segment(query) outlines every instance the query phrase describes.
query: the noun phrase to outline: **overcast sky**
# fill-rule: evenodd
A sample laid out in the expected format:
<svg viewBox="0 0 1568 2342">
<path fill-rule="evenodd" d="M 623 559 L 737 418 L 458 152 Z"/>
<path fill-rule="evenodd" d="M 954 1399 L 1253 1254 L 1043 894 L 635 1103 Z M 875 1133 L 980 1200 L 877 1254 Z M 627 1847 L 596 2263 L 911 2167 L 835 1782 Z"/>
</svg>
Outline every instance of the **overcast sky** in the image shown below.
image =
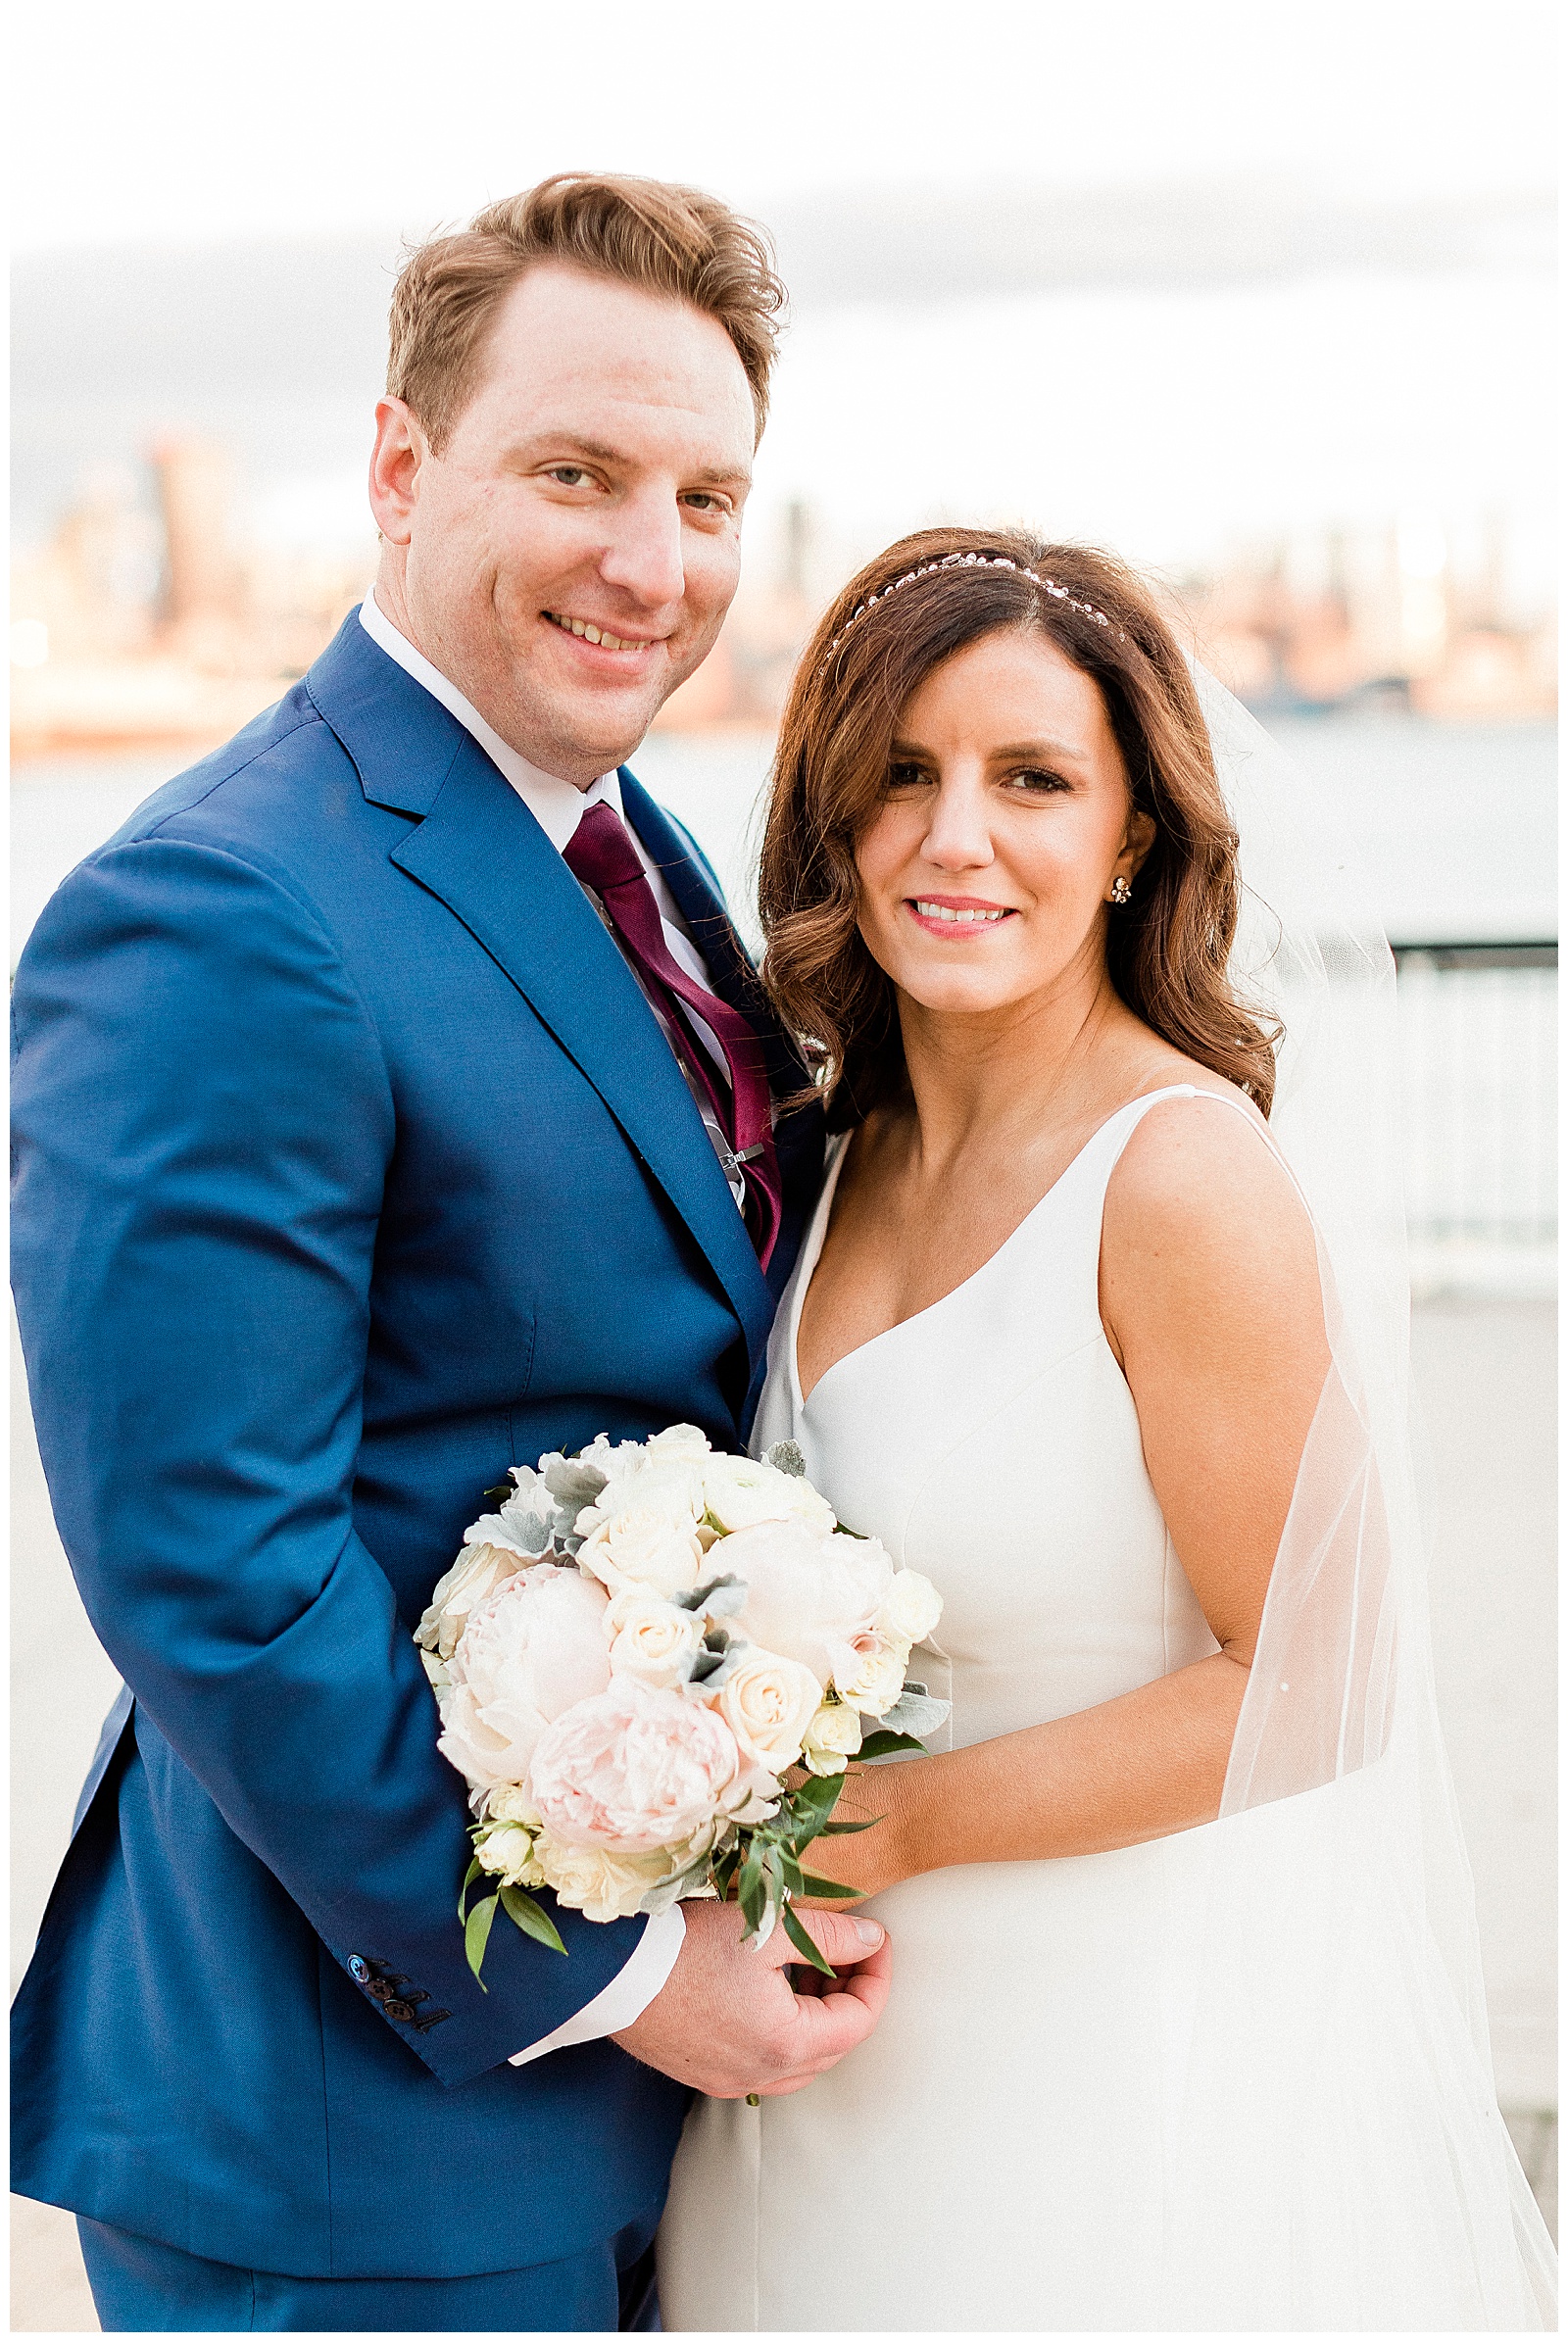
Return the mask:
<svg viewBox="0 0 1568 2342">
<path fill-rule="evenodd" d="M 796 302 L 751 524 L 759 575 L 784 504 L 804 497 L 843 560 L 938 513 L 1023 517 L 1160 562 L 1218 560 L 1239 541 L 1426 514 L 1466 529 L 1506 524 L 1509 568 L 1533 600 L 1550 578 L 1551 261 L 1554 11 L 1539 6 L 1187 0 L 769 0 L 509 1 L 207 0 L 200 6 L 34 0 L 15 10 L 15 519 L 24 538 L 46 537 L 79 482 L 111 463 L 135 470 L 165 427 L 200 429 L 233 450 L 255 528 L 283 542 L 357 542 L 367 529 L 363 454 L 383 359 L 385 299 L 401 236 L 418 236 L 560 167 L 620 168 L 699 181 L 775 224 Z"/>
<path fill-rule="evenodd" d="M 1263 171 L 1299 172 L 1350 196 L 1439 195 L 1544 185 L 1553 169 L 1553 8 L 1488 0 L 1476 5 L 1183 0 L 598 0 L 590 7 L 538 0 L 270 0 L 264 6 L 32 0 L 12 10 L 14 238 L 19 247 L 376 228 L 417 233 L 561 167 L 609 167 L 694 179 L 750 206 L 847 181 L 1047 180 L 1080 187 Z"/>
</svg>

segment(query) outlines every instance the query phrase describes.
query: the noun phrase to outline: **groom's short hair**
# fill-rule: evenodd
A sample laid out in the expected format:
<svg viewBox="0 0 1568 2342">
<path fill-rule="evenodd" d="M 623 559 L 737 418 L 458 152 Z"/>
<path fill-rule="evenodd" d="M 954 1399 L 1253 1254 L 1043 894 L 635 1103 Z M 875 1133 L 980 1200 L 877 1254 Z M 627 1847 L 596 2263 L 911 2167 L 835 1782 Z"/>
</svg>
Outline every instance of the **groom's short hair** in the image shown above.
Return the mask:
<svg viewBox="0 0 1568 2342">
<path fill-rule="evenodd" d="M 411 251 L 398 277 L 391 306 L 387 391 L 414 409 L 432 447 L 439 452 L 479 382 L 486 335 L 502 303 L 515 282 L 536 263 L 557 262 L 688 303 L 717 320 L 734 345 L 750 383 L 760 438 L 766 415 L 770 375 L 785 294 L 765 232 L 706 192 L 655 179 L 564 172 L 478 212 L 466 229 L 435 237 Z"/>
</svg>

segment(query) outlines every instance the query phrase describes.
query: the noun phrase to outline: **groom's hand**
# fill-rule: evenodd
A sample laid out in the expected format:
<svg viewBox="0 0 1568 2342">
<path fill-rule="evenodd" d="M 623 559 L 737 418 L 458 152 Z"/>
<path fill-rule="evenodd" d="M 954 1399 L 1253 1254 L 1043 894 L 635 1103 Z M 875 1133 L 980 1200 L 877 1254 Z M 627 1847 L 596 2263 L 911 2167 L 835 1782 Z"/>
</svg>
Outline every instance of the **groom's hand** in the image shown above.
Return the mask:
<svg viewBox="0 0 1568 2342">
<path fill-rule="evenodd" d="M 612 2037 L 635 2058 L 712 2097 L 788 2094 L 835 2065 L 870 2033 L 883 2011 L 891 1980 L 891 1948 L 882 1926 L 870 1918 L 813 1909 L 805 1925 L 839 1976 L 836 1984 L 819 1977 L 820 1991 L 796 1994 L 784 1970 L 799 1957 L 780 1927 L 763 1948 L 741 1940 L 742 1917 L 736 1906 L 701 1901 L 685 1904 L 686 1940 L 666 1984 L 634 2024 Z"/>
</svg>

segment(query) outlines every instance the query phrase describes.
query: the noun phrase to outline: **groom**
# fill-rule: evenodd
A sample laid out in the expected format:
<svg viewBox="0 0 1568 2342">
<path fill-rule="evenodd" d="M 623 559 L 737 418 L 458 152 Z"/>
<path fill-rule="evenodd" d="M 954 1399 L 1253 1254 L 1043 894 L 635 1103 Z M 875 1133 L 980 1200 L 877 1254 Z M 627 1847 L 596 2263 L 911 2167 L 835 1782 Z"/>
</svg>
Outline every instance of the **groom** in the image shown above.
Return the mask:
<svg viewBox="0 0 1568 2342">
<path fill-rule="evenodd" d="M 498 1927 L 480 1986 L 466 1968 L 456 1909 L 469 1820 L 411 1634 L 488 1487 L 543 1451 L 690 1421 L 729 1447 L 744 1437 L 774 1308 L 821 1172 L 820 1116 L 768 1110 L 801 1084 L 698 852 L 622 766 L 662 703 L 710 651 L 737 584 L 741 515 L 765 407 L 779 291 L 756 236 L 714 200 L 652 181 L 561 177 L 414 254 L 399 280 L 369 484 L 383 548 L 374 592 L 283 703 L 151 801 L 59 890 L 17 976 L 15 1281 L 35 1418 L 59 1528 L 95 1629 L 123 1677 L 15 2015 L 14 2187 L 76 2212 L 102 2323 L 111 2330 L 596 2330 L 650 2322 L 649 2251 L 691 2086 L 726 2097 L 799 2087 L 868 2034 L 887 1993 L 887 1950 L 872 1921 L 813 1916 L 842 1988 L 797 2000 L 776 1952 L 742 1949 L 736 1912 L 710 1903 L 605 1927 L 559 1910 L 567 1958 Z"/>
</svg>

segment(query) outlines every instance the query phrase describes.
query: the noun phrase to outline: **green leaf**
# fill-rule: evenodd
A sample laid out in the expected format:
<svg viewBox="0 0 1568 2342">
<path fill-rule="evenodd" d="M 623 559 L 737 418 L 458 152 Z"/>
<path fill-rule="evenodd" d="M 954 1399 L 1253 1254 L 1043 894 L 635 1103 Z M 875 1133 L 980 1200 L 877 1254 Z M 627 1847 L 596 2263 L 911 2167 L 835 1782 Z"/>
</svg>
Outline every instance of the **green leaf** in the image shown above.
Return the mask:
<svg viewBox="0 0 1568 2342">
<path fill-rule="evenodd" d="M 761 1849 L 754 1842 L 748 1849 L 741 1871 L 738 1891 L 738 1899 L 747 1924 L 742 1935 L 748 1937 L 759 1930 L 765 1909 L 765 1890 L 763 1882 Z"/>
<path fill-rule="evenodd" d="M 509 1917 L 519 1929 L 532 1938 L 565 1956 L 566 1949 L 555 1925 L 545 1910 L 533 1897 L 513 1884 L 504 1884 L 500 1890 L 500 1899 Z"/>
<path fill-rule="evenodd" d="M 854 1823 L 831 1821 L 822 1826 L 821 1834 L 849 1834 L 858 1833 L 875 1826 L 886 1817 L 878 1816 L 865 1821 Z"/>
<path fill-rule="evenodd" d="M 458 1903 L 458 1916 L 461 1926 L 466 1920 L 466 1906 L 467 1890 L 476 1878 L 480 1876 L 482 1867 L 475 1856 L 470 1863 L 462 1882 Z"/>
<path fill-rule="evenodd" d="M 858 1754 L 858 1761 L 884 1756 L 888 1754 L 909 1752 L 923 1755 L 929 1753 L 923 1742 L 913 1736 L 886 1731 L 878 1731 L 865 1737 Z"/>
<path fill-rule="evenodd" d="M 841 1775 L 810 1777 L 789 1795 L 787 1807 L 792 1816 L 820 1814 L 823 1820 L 830 1816 L 842 1793 L 847 1776 Z"/>
<path fill-rule="evenodd" d="M 835 1973 L 815 1944 L 790 1905 L 786 1903 L 781 1913 L 782 1923 L 789 1939 L 810 1965 L 824 1975 L 832 1977 Z"/>
<path fill-rule="evenodd" d="M 786 1859 L 776 1842 L 769 1845 L 764 1853 L 763 1870 L 767 1908 L 771 1911 L 775 1926 L 785 1901 L 788 1892 L 783 1866 Z"/>
<path fill-rule="evenodd" d="M 730 1888 L 742 1858 L 741 1848 L 732 1846 L 712 1864 L 711 1877 L 720 1900 L 728 1900 Z"/>
<path fill-rule="evenodd" d="M 822 1899 L 863 1900 L 867 1890 L 819 1878 L 808 1874 L 803 1874 L 803 1889 L 805 1893 Z"/>
<path fill-rule="evenodd" d="M 846 1776 L 812 1778 L 792 1793 L 782 1806 L 778 1818 L 788 1841 L 796 1850 L 808 1843 L 827 1825 L 842 1792 Z"/>
<path fill-rule="evenodd" d="M 468 1914 L 465 1927 L 466 1951 L 468 1964 L 481 1989 L 487 1992 L 488 1988 L 483 1985 L 480 1971 L 499 1898 L 497 1894 L 491 1894 L 475 1905 Z"/>
</svg>

